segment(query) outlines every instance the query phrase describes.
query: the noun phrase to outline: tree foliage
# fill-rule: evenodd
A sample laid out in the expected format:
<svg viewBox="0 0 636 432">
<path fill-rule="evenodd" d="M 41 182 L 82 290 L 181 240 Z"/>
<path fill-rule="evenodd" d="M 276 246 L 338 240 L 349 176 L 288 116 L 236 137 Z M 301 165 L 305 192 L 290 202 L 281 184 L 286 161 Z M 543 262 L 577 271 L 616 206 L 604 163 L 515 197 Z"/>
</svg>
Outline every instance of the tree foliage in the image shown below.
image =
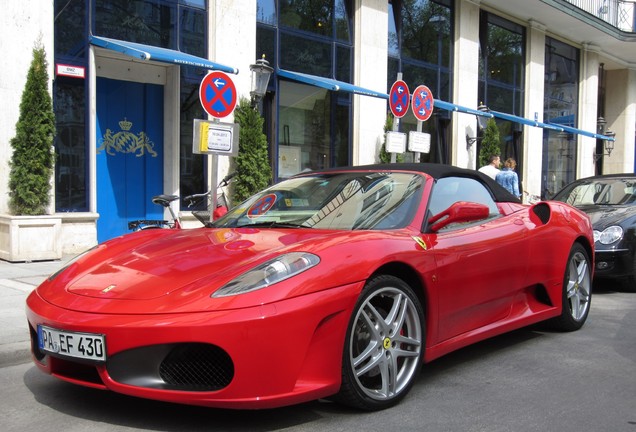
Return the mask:
<svg viewBox="0 0 636 432">
<path fill-rule="evenodd" d="M 237 173 L 232 190 L 232 202 L 240 203 L 258 191 L 268 186 L 272 178 L 272 173 L 268 153 L 268 144 L 263 129 L 264 120 L 258 112 L 251 105 L 250 101 L 242 97 L 234 113 L 236 122 L 240 125 L 239 140 L 239 152 L 233 163 L 233 170 Z"/>
<path fill-rule="evenodd" d="M 33 50 L 33 58 L 27 76 L 25 87 L 22 94 L 19 118 L 16 124 L 16 135 L 10 141 L 13 151 L 9 164 L 10 168 L 9 183 L 9 208 L 12 213 L 18 215 L 38 215 L 45 214 L 50 201 L 51 180 L 54 158 L 52 148 L 55 132 L 55 118 L 52 105 L 52 99 L 48 89 L 49 80 L 45 50 L 39 40 Z"/>
<path fill-rule="evenodd" d="M 479 165 L 480 167 L 488 164 L 488 160 L 491 155 L 501 155 L 500 142 L 500 137 L 498 128 L 496 122 L 493 118 L 488 119 L 486 127 L 484 131 L 479 154 Z"/>
</svg>

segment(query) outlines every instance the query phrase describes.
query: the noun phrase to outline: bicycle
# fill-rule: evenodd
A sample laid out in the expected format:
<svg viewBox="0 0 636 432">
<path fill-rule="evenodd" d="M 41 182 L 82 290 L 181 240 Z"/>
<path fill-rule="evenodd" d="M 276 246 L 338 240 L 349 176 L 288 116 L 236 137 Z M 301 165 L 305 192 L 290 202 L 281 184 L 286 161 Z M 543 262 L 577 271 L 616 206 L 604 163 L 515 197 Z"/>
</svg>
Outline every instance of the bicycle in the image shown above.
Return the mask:
<svg viewBox="0 0 636 432">
<path fill-rule="evenodd" d="M 210 208 L 213 204 L 211 190 L 204 193 L 191 195 L 183 199 L 188 203 L 188 207 L 191 207 L 196 204 L 200 203 L 203 199 L 207 199 L 207 209 L 203 210 L 193 210 L 192 213 L 201 223 L 205 225 L 210 222 L 219 218 L 228 212 L 230 206 L 230 202 L 225 191 L 231 180 L 236 176 L 236 172 L 229 174 L 222 179 L 217 186 L 217 200 L 216 207 L 212 213 L 212 220 L 210 217 Z"/>
<path fill-rule="evenodd" d="M 148 229 L 182 229 L 181 223 L 171 206 L 170 203 L 180 198 L 178 195 L 168 195 L 162 194 L 153 197 L 152 202 L 163 207 L 168 209 L 171 215 L 171 220 L 154 220 L 146 219 L 131 221 L 128 224 L 128 229 L 132 231 L 138 231 Z M 224 188 L 229 185 L 230 180 L 237 174 L 232 173 L 225 176 L 217 186 L 217 206 L 213 214 L 213 220 L 217 219 L 227 213 L 229 206 L 229 200 L 225 192 Z M 188 195 L 183 199 L 189 209 L 202 201 L 202 199 L 211 197 L 211 190 L 205 193 Z M 211 221 L 209 208 L 213 203 L 208 202 L 208 209 L 204 210 L 196 210 L 192 211 L 193 215 L 204 225 Z"/>
<path fill-rule="evenodd" d="M 148 229 L 155 229 L 159 228 L 168 229 L 180 229 L 181 227 L 180 221 L 170 204 L 179 198 L 177 195 L 168 195 L 163 194 L 152 197 L 152 202 L 163 207 L 168 209 L 171 215 L 171 220 L 154 220 L 146 219 L 131 221 L 128 224 L 128 230 L 137 231 Z"/>
</svg>

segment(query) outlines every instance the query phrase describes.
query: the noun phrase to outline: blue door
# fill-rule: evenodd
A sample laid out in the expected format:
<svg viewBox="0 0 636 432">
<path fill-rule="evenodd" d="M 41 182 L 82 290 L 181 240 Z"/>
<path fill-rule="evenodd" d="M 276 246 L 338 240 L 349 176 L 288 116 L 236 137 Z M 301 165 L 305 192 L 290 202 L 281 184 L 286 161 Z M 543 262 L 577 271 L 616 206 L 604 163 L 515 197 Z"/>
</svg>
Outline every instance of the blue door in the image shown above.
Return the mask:
<svg viewBox="0 0 636 432">
<path fill-rule="evenodd" d="M 158 85 L 97 78 L 97 149 L 96 153 L 97 201 L 97 209 L 99 216 L 97 223 L 97 238 L 100 243 L 114 237 L 129 232 L 127 224 L 131 220 L 144 219 L 163 219 L 163 209 L 151 202 L 152 196 L 162 193 L 163 187 L 163 87 Z"/>
</svg>

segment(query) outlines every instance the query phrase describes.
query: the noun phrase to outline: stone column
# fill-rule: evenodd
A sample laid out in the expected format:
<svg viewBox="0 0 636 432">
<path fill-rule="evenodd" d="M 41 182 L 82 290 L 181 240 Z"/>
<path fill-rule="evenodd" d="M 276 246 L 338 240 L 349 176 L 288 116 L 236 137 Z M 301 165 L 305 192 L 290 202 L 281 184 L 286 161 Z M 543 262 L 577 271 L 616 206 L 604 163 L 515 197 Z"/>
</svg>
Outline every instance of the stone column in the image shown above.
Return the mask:
<svg viewBox="0 0 636 432">
<path fill-rule="evenodd" d="M 605 112 L 607 123 L 606 128 L 616 133 L 615 147 L 610 156 L 604 156 L 604 174 L 628 172 L 635 172 L 635 163 L 634 159 L 636 126 L 636 71 L 632 69 L 607 70 Z"/>
<path fill-rule="evenodd" d="M 579 106 L 578 123 L 577 127 L 583 130 L 591 132 L 597 132 L 598 107 L 598 91 L 599 79 L 598 75 L 599 65 L 599 47 L 589 44 L 584 44 L 582 51 L 581 62 L 581 79 L 579 97 Z M 576 136 L 578 148 L 577 169 L 577 178 L 587 177 L 593 175 L 595 171 L 594 155 L 596 147 L 596 139 L 594 138 L 579 135 Z"/>
<path fill-rule="evenodd" d="M 387 0 L 355 0 L 354 61 L 354 77 L 353 84 L 378 92 L 387 93 L 388 19 Z M 383 129 L 386 119 L 388 107 L 388 100 L 367 96 L 353 95 L 353 123 L 352 127 L 353 143 L 352 164 L 357 165 L 370 164 L 378 161 L 379 152 L 383 141 Z"/>
<path fill-rule="evenodd" d="M 525 70 L 526 84 L 526 93 L 524 110 L 526 118 L 534 119 L 543 122 L 544 102 L 545 50 L 545 26 L 537 21 L 531 20 L 528 28 L 526 48 L 526 66 Z M 538 127 L 523 126 L 523 143 L 524 161 L 522 182 L 524 187 L 524 202 L 530 202 L 541 197 L 541 188 L 543 137 L 543 129 Z"/>
<path fill-rule="evenodd" d="M 459 105 L 477 109 L 478 103 L 479 43 L 479 21 L 480 9 L 478 0 L 460 0 L 456 2 L 455 23 L 454 62 L 453 85 L 453 102 Z M 466 168 L 476 168 L 478 157 L 475 144 L 469 146 L 466 139 L 467 134 L 471 137 L 477 136 L 477 120 L 474 115 L 454 112 L 452 116 L 452 147 L 451 164 Z"/>
</svg>

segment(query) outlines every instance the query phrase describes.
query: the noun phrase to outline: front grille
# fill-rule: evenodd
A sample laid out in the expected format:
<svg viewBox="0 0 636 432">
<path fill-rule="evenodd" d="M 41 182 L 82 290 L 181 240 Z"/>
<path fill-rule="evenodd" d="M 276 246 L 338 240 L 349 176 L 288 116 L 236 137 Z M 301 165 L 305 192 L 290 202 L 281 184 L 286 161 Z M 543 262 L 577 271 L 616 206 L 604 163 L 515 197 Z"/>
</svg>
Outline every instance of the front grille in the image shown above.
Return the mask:
<svg viewBox="0 0 636 432">
<path fill-rule="evenodd" d="M 233 364 L 228 354 L 220 348 L 212 345 L 191 343 L 174 346 L 170 352 L 160 364 L 159 373 L 162 380 L 174 389 L 196 391 L 210 391 L 219 390 L 225 387 L 232 381 L 234 374 Z"/>
</svg>

